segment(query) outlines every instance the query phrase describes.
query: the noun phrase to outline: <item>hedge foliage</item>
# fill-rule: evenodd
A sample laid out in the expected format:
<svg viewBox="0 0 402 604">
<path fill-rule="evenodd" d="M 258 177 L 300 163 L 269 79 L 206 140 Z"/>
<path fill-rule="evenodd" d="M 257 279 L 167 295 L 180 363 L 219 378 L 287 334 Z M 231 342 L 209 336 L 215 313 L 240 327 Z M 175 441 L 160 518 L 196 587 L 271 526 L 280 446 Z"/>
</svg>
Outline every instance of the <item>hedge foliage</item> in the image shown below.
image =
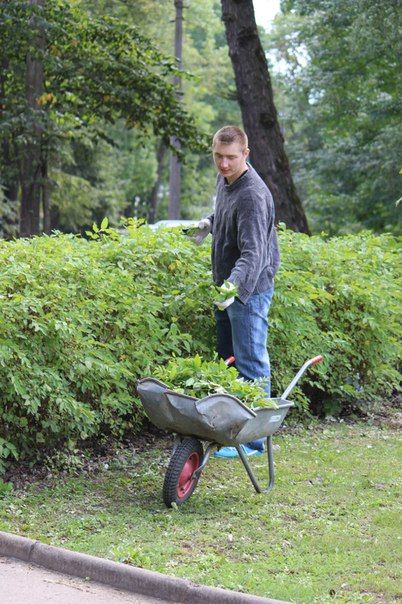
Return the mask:
<svg viewBox="0 0 402 604">
<path fill-rule="evenodd" d="M 133 222 L 124 237 L 107 228 L 94 233 L 94 240 L 60 234 L 0 243 L 0 461 L 15 457 L 32 460 L 51 448 L 74 447 L 77 441 L 111 435 L 120 439 L 127 431 L 139 429 L 143 415 L 135 391 L 136 379 L 153 373 L 153 369 L 173 356 L 193 356 L 198 353 L 208 360 L 214 357 L 214 324 L 212 307 L 215 291 L 212 285 L 208 242 L 197 248 L 182 235 L 180 229 L 152 231 Z M 397 382 L 399 288 L 397 281 L 399 255 L 397 240 L 387 235 L 376 237 L 367 233 L 328 240 L 281 230 L 282 264 L 270 317 L 270 349 L 273 377 L 273 395 L 279 395 L 304 360 L 322 352 L 326 360 L 304 378 L 304 391 L 296 388 L 293 397 L 304 411 L 308 409 L 308 395 L 331 410 L 351 402 L 369 402 L 392 391 Z"/>
</svg>

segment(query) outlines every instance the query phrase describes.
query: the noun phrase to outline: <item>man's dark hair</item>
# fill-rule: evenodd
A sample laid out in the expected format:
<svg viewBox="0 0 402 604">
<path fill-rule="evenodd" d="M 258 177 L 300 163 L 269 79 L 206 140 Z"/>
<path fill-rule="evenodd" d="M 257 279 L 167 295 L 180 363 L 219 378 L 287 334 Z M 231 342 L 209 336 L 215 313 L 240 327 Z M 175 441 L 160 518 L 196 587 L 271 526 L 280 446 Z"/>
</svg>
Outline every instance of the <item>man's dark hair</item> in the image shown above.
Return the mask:
<svg viewBox="0 0 402 604">
<path fill-rule="evenodd" d="M 224 144 L 231 144 L 238 141 L 243 151 L 248 148 L 248 138 L 244 131 L 240 127 L 232 125 L 228 125 L 223 127 L 214 134 L 212 146 L 214 146 L 218 142 Z"/>
</svg>

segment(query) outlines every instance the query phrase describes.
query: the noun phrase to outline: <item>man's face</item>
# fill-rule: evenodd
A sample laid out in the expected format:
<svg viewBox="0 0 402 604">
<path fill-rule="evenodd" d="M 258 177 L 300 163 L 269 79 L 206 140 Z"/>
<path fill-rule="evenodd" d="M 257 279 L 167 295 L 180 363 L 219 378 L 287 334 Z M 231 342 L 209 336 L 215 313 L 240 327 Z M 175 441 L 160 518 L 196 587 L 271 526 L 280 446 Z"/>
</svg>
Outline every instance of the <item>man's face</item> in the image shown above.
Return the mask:
<svg viewBox="0 0 402 604">
<path fill-rule="evenodd" d="M 228 183 L 230 184 L 240 177 L 243 172 L 247 169 L 246 160 L 250 151 L 241 147 L 240 143 L 236 142 L 226 144 L 216 141 L 213 147 L 213 154 L 214 162 L 220 174 L 227 179 Z"/>
</svg>

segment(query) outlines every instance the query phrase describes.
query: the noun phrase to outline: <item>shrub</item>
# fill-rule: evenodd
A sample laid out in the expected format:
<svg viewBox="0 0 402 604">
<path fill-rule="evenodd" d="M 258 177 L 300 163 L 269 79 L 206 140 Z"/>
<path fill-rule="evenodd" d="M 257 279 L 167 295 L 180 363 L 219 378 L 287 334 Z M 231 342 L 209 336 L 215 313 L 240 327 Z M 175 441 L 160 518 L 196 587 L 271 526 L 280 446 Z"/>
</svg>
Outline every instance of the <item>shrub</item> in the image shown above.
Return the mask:
<svg viewBox="0 0 402 604">
<path fill-rule="evenodd" d="M 198 353 L 208 360 L 213 359 L 215 338 L 212 305 L 216 292 L 212 285 L 208 242 L 198 248 L 181 235 L 180 229 L 152 231 L 131 221 L 126 237 L 108 229 L 95 232 L 93 242 L 70 234 L 0 242 L 0 460 L 16 456 L 31 460 L 54 448 L 75 447 L 77 441 L 109 435 L 120 439 L 125 432 L 139 429 L 143 417 L 140 404 L 135 395 L 135 383 L 138 378 L 149 375 L 172 356 L 193 356 Z M 270 344 L 274 394 L 278 395 L 304 360 L 319 353 L 326 354 L 325 362 L 305 378 L 306 389 L 297 388 L 293 397 L 307 411 L 308 403 L 307 392 L 328 406 L 370 400 L 390 392 L 397 383 L 397 241 L 389 236 L 375 237 L 367 233 L 329 240 L 281 231 L 282 267 L 279 273 L 271 315 Z"/>
<path fill-rule="evenodd" d="M 382 396 L 390 394 L 400 381 L 397 366 L 400 350 L 398 338 L 400 310 L 400 252 L 397 240 L 388 235 L 375 236 L 367 232 L 357 235 L 332 238 L 311 237 L 286 230 L 281 233 L 282 265 L 278 275 L 271 318 L 270 349 L 274 369 L 273 380 L 278 393 L 284 388 L 302 359 L 317 353 L 324 353 L 324 362 L 318 366 L 317 372 L 308 372 L 303 382 L 312 388 L 303 388 L 329 411 L 339 410 L 348 403 L 366 405 Z M 309 400 L 297 389 L 295 395 L 301 406 L 306 410 Z"/>
<path fill-rule="evenodd" d="M 183 355 L 211 348 L 212 294 L 206 249 L 194 251 L 194 246 L 183 240 L 178 232 L 153 233 L 148 227 L 137 228 L 132 224 L 129 237 L 102 237 L 94 242 L 70 235 L 57 235 L 0 243 L 1 280 L 0 285 L 0 382 L 2 394 L 0 402 L 0 444 L 4 440 L 0 453 L 3 458 L 12 455 L 29 458 L 53 447 L 74 447 L 77 441 L 109 433 L 119 438 L 124 432 L 138 428 L 142 418 L 141 408 L 135 396 L 135 379 L 152 372 L 153 367 L 168 360 L 172 354 Z"/>
</svg>

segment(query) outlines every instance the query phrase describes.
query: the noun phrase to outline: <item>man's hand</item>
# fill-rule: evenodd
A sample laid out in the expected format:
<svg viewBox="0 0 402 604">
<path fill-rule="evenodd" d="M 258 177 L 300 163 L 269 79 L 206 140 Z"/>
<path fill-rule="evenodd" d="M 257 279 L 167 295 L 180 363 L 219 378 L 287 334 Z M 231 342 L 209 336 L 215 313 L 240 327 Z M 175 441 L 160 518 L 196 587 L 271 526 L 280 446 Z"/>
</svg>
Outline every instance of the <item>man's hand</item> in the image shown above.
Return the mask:
<svg viewBox="0 0 402 604">
<path fill-rule="evenodd" d="M 209 219 L 207 218 L 203 218 L 205 219 L 200 220 L 197 226 L 197 228 L 195 232 L 193 240 L 196 245 L 201 245 L 204 240 L 211 231 L 211 223 Z"/>
<path fill-rule="evenodd" d="M 219 295 L 219 299 L 214 302 L 218 309 L 222 311 L 228 307 L 234 302 L 236 293 L 237 293 L 237 289 L 236 285 L 228 281 L 225 281 L 222 286 L 218 288 Z"/>
<path fill-rule="evenodd" d="M 214 303 L 220 311 L 223 311 L 233 303 L 235 299 L 235 297 L 231 297 L 223 302 L 215 301 Z"/>
</svg>

